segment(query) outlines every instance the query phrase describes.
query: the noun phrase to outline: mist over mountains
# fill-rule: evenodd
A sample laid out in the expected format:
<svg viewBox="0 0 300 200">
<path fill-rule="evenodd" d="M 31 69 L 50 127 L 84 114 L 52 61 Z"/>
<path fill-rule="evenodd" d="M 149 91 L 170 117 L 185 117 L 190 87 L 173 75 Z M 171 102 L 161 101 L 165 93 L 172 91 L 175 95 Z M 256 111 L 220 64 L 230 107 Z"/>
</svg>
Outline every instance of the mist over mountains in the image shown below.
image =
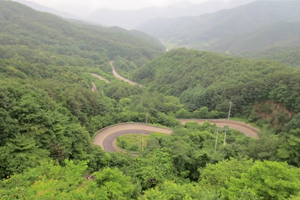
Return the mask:
<svg viewBox="0 0 300 200">
<path fill-rule="evenodd" d="M 87 21 L 95 23 L 98 23 L 102 21 L 107 25 L 112 26 L 118 26 L 129 29 L 133 29 L 142 23 L 152 19 L 161 18 L 159 17 L 170 18 L 176 18 L 182 16 L 197 16 L 204 13 L 210 13 L 215 12 L 219 10 L 232 8 L 250 2 L 254 0 L 236 0 L 227 2 L 223 0 L 212 0 L 199 4 L 197 4 L 186 1 L 184 1 L 167 6 L 163 7 L 152 7 L 136 10 L 128 10 L 120 11 L 109 9 L 103 8 L 95 11 L 86 18 Z"/>
<path fill-rule="evenodd" d="M 205 14 L 198 16 L 182 17 L 174 19 L 165 18 L 155 19 L 140 25 L 138 29 L 163 40 L 170 48 L 183 47 L 213 51 L 226 52 L 230 54 L 240 54 L 244 52 L 266 50 L 272 47 L 295 46 L 300 44 L 300 1 L 257 1 L 236 8 L 224 10 L 209 14 Z"/>
<path fill-rule="evenodd" d="M 140 24 L 152 19 L 161 18 L 175 18 L 183 16 L 197 16 L 201 14 L 215 12 L 219 10 L 233 8 L 253 1 L 255 0 L 232 0 L 228 1 L 222 0 L 210 0 L 203 3 L 197 4 L 187 1 L 183 1 L 174 3 L 170 5 L 159 7 L 158 6 L 148 7 L 136 10 L 116 10 L 108 8 L 104 8 L 94 9 L 87 6 L 80 6 L 68 4 L 64 4 L 50 8 L 46 7 L 30 1 L 22 0 L 13 0 L 21 3 L 33 8 L 33 9 L 44 12 L 48 12 L 65 18 L 80 20 L 92 23 L 97 24 L 108 26 L 117 26 L 128 29 L 134 29 Z"/>
<path fill-rule="evenodd" d="M 64 11 L 60 11 L 56 9 L 44 6 L 39 4 L 32 1 L 20 0 L 14 0 L 14 1 L 22 4 L 32 8 L 35 10 L 43 12 L 47 12 L 64 18 L 71 19 L 78 19 L 76 20 L 82 19 L 76 15 L 73 15 L 68 12 Z"/>
<path fill-rule="evenodd" d="M 270 59 L 279 61 L 291 66 L 300 66 L 300 60 L 297 55 L 300 51 L 300 2 L 298 1 L 244 0 L 232 0 L 228 1 L 220 0 L 212 0 L 199 4 L 192 3 L 188 1 L 177 2 L 167 6 L 159 7 L 151 7 L 135 10 L 115 10 L 106 8 L 102 8 L 92 11 L 88 4 L 82 7 L 75 5 L 71 5 L 63 4 L 54 8 L 49 8 L 30 1 L 22 0 L 15 0 L 36 10 L 44 12 L 49 12 L 64 18 L 73 19 L 82 21 L 98 25 L 111 26 L 117 26 L 129 29 L 135 29 L 144 32 L 161 40 L 167 49 L 178 48 L 182 47 L 203 50 L 218 52 L 255 59 Z"/>
</svg>

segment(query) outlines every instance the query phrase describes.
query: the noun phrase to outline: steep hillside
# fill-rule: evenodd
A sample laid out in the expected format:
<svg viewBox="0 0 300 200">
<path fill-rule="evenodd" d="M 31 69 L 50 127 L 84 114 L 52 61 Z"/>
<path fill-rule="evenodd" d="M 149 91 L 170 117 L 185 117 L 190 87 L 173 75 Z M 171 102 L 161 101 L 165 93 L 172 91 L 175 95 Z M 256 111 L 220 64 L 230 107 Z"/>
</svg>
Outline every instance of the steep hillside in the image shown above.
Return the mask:
<svg viewBox="0 0 300 200">
<path fill-rule="evenodd" d="M 104 166 L 110 166 L 111 157 L 100 148 L 92 144 L 92 137 L 97 130 L 113 124 L 131 121 L 144 123 L 146 111 L 149 116 L 148 123 L 158 123 L 170 126 L 178 125 L 174 115 L 182 106 L 176 97 L 168 97 L 158 93 L 152 94 L 139 87 L 135 87 L 113 78 L 108 62 L 115 57 L 120 57 L 133 63 L 143 63 L 162 52 L 161 46 L 158 41 L 139 32 L 129 32 L 123 29 L 95 27 L 84 24 L 72 24 L 52 15 L 35 11 L 20 4 L 7 1 L 0 1 L 0 161 L 0 171 L 1 187 L 0 196 L 3 197 L 2 180 L 7 178 L 16 173 L 21 173 L 28 168 L 34 168 L 43 163 L 51 162 L 56 166 L 60 164 L 64 166 L 69 159 L 77 163 L 81 160 L 89 161 L 87 173 L 100 170 Z M 110 84 L 100 80 L 90 73 L 99 74 L 110 80 Z M 11 193 L 9 198 L 33 199 L 28 197 L 17 197 Z M 64 197 L 53 197 L 53 199 L 67 199 Z M 164 104 L 171 105 L 165 109 Z M 173 113 L 170 118 L 167 113 Z M 144 105 L 139 104 L 142 100 Z"/>
<path fill-rule="evenodd" d="M 269 49 L 270 47 L 291 46 L 295 46 L 300 45 L 300 23 L 290 22 L 279 22 L 269 26 L 258 31 L 231 37 L 230 39 L 225 39 L 217 43 L 213 44 L 206 49 L 216 51 L 226 51 L 233 54 L 237 54 L 241 52 L 252 51 L 252 52 Z"/>
<path fill-rule="evenodd" d="M 300 112 L 299 102 L 300 96 L 299 90 L 300 80 L 300 70 L 296 70 L 275 62 L 267 61 L 250 61 L 243 59 L 222 56 L 206 52 L 191 50 L 180 49 L 173 50 L 154 60 L 137 71 L 135 75 L 136 80 L 143 83 L 144 85 L 149 84 L 152 89 L 167 94 L 179 97 L 189 110 L 193 111 L 201 107 L 206 106 L 211 110 L 224 111 L 228 110 L 228 101 L 234 101 L 234 112 L 239 113 L 243 112 L 246 106 L 257 101 L 273 100 L 274 102 L 282 104 L 291 111 Z"/>
<path fill-rule="evenodd" d="M 277 47 L 273 47 L 265 50 L 253 52 L 245 52 L 241 54 L 240 55 L 240 56 L 251 59 L 256 59 L 275 60 L 281 62 L 289 66 L 294 67 L 299 67 L 300 65 L 300 57 L 299 59 L 300 51 L 300 46 L 281 46 Z"/>
<path fill-rule="evenodd" d="M 0 40 L 2 46 L 11 47 L 18 45 L 22 48 L 26 48 L 30 52 L 34 51 L 37 55 L 42 51 L 51 52 L 52 55 L 48 55 L 48 60 L 58 55 L 62 55 L 68 57 L 77 55 L 81 58 L 92 60 L 97 63 L 101 60 L 100 55 L 107 59 L 112 59 L 118 55 L 130 60 L 141 60 L 146 56 L 151 59 L 164 51 L 164 47 L 156 40 L 142 34 L 132 33 L 122 29 L 97 27 L 81 24 L 72 24 L 50 14 L 42 13 L 17 3 L 6 1 L 0 1 L 0 25 L 1 29 Z"/>
<path fill-rule="evenodd" d="M 299 136 L 300 114 L 293 115 L 300 110 L 299 71 L 274 62 L 252 62 L 247 60 L 220 56 L 210 53 L 180 49 L 162 55 L 140 69 L 136 77 L 151 88 L 138 87 L 122 82 L 112 76 L 108 61 L 115 58 L 116 63 L 125 68 L 129 65 L 137 69 L 137 63 L 142 64 L 161 52 L 160 45 L 156 45 L 157 41 L 139 32 L 128 32 L 119 28 L 92 27 L 85 24 L 71 24 L 51 15 L 37 12 L 24 6 L 6 1 L 0 1 L 0 181 L 0 199 L 41 199 L 45 200 L 56 199 L 70 200 L 77 199 L 101 199 L 105 200 L 120 199 L 148 200 L 153 199 L 267 199 L 299 199 L 300 185 L 300 144 Z M 141 138 L 141 143 L 146 145 L 135 158 L 130 153 L 118 152 L 109 153 L 93 143 L 92 136 L 100 129 L 123 122 L 145 122 L 167 126 L 174 132 L 170 135 L 155 133 Z M 232 115 L 249 113 L 252 123 L 259 116 L 276 117 L 272 124 L 282 124 L 277 133 L 265 121 L 258 139 L 247 137 L 236 130 L 223 128 L 207 123 L 202 125 L 193 122 L 183 125 L 174 117 L 183 116 L 200 118 L 219 117 L 226 117 L 229 100 L 232 100 Z M 165 95 L 168 93 L 178 95 L 192 113 L 187 111 L 177 97 Z M 101 80 L 94 73 L 104 76 L 108 81 Z M 249 126 L 242 123 L 238 123 L 240 127 Z M 112 126 L 120 131 L 120 126 Z M 166 94 L 155 91 L 156 88 Z M 112 144 L 104 140 L 103 144 Z"/>
<path fill-rule="evenodd" d="M 211 14 L 207 14 L 196 17 L 184 17 L 176 19 L 158 19 L 150 21 L 139 26 L 139 30 L 144 31 L 161 39 L 167 44 L 171 43 L 178 47 L 183 46 L 190 48 L 203 49 L 215 51 L 226 51 L 230 53 L 240 53 L 243 51 L 263 50 L 272 46 L 298 44 L 300 41 L 299 36 L 300 6 L 300 1 L 258 1 L 232 9 L 224 10 Z"/>
</svg>

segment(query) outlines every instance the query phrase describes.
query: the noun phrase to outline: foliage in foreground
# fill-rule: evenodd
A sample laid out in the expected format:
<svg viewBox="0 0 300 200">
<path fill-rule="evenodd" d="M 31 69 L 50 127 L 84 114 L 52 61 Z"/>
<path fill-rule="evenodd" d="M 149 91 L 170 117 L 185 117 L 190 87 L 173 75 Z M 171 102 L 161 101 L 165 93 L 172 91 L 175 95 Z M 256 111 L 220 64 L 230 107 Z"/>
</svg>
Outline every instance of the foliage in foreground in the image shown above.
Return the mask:
<svg viewBox="0 0 300 200">
<path fill-rule="evenodd" d="M 133 196 L 134 185 L 131 183 L 130 178 L 124 175 L 116 168 L 112 169 L 110 168 L 106 168 L 101 171 L 95 173 L 91 176 L 84 176 L 87 169 L 87 162 L 80 162 L 76 164 L 71 161 L 65 160 L 65 166 L 54 165 L 53 162 L 45 163 L 36 168 L 32 168 L 23 172 L 22 174 L 14 175 L 1 183 L 0 195 L 1 199 L 74 199 L 124 199 L 122 200 L 129 199 Z M 87 180 L 88 177 L 92 179 Z"/>
</svg>

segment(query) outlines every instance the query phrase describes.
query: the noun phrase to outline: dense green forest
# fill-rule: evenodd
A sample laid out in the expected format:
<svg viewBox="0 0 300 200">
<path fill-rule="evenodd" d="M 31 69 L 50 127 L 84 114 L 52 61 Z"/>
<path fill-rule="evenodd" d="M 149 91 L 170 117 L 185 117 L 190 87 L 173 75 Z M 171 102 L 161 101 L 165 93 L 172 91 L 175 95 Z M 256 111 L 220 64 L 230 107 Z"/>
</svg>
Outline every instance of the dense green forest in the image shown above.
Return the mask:
<svg viewBox="0 0 300 200">
<path fill-rule="evenodd" d="M 295 200 L 300 198 L 300 136 L 299 91 L 300 75 L 299 70 L 290 68 L 276 62 L 266 61 L 254 61 L 217 55 L 212 53 L 181 49 L 163 54 L 163 48 L 158 41 L 139 32 L 71 23 L 52 15 L 38 12 L 19 4 L 7 1 L 0 1 L 0 187 L 0 199 L 161 199 L 165 200 L 178 199 L 204 199 L 208 200 L 223 199 L 286 199 Z M 147 144 L 136 158 L 123 152 L 108 153 L 92 143 L 93 136 L 99 129 L 121 122 L 146 122 L 171 127 L 173 131 L 172 135 L 151 134 Z M 260 128 L 261 132 L 258 139 L 249 138 L 235 130 L 219 129 L 214 125 L 191 123 L 180 125 L 176 118 L 219 118 L 226 117 L 230 100 L 233 102 L 232 116 L 241 117 L 254 123 Z M 147 87 L 132 86 L 113 77 L 108 62 L 113 59 L 125 75 L 132 77 Z M 103 82 L 90 74 L 95 73 L 109 79 L 110 83 Z M 96 85 L 98 91 L 92 91 L 92 82 Z"/>
<path fill-rule="evenodd" d="M 281 46 L 277 47 L 272 47 L 268 49 L 260 51 L 250 52 L 245 52 L 240 55 L 241 56 L 250 59 L 260 59 L 271 60 L 275 60 L 279 62 L 283 63 L 289 66 L 296 68 L 300 66 L 300 61 L 298 58 L 298 56 L 300 52 L 300 46 Z"/>
<path fill-rule="evenodd" d="M 227 56 L 223 56 L 212 53 L 200 51 L 181 49 L 173 50 L 154 60 L 137 70 L 134 76 L 138 82 L 149 86 L 151 90 L 161 92 L 168 95 L 173 95 L 179 98 L 189 112 L 201 112 L 201 108 L 206 107 L 208 111 L 212 112 L 219 117 L 225 117 L 228 110 L 229 101 L 233 101 L 233 114 L 236 116 L 247 116 L 253 121 L 257 120 L 256 107 L 248 106 L 255 104 L 261 107 L 260 111 L 270 115 L 273 112 L 271 108 L 273 104 L 281 105 L 286 109 L 279 109 L 271 122 L 272 123 L 277 120 L 284 124 L 292 116 L 300 111 L 299 103 L 300 97 L 299 87 L 300 79 L 300 71 L 297 69 L 293 69 L 276 62 L 270 61 L 251 61 L 239 58 L 234 58 Z M 266 101 L 266 104 L 262 105 L 259 104 Z M 207 116 L 200 116 L 203 118 L 212 116 Z"/>
</svg>

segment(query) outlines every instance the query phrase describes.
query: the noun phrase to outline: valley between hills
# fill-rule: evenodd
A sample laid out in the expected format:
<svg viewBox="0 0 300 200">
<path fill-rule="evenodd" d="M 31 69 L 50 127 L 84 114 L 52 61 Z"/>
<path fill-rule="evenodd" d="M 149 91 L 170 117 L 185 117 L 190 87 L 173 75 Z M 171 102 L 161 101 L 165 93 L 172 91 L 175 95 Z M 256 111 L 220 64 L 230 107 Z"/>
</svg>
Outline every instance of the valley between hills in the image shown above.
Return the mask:
<svg viewBox="0 0 300 200">
<path fill-rule="evenodd" d="M 184 200 L 191 199 L 214 200 L 218 199 L 231 200 L 241 199 L 246 200 L 298 200 L 300 195 L 300 70 L 298 54 L 299 38 L 298 29 L 300 4 L 295 1 L 254 1 L 237 7 L 192 17 L 182 17 L 174 19 L 155 19 L 140 25 L 137 30 L 128 30 L 118 27 L 107 27 L 75 20 L 66 19 L 47 13 L 37 11 L 22 4 L 11 1 L 0 1 L 0 199 L 91 199 Z M 118 137 L 135 133 L 142 134 L 148 141 L 133 137 L 142 148 L 135 148 L 135 152 L 119 150 L 124 147 L 133 146 L 133 140 Z"/>
</svg>

